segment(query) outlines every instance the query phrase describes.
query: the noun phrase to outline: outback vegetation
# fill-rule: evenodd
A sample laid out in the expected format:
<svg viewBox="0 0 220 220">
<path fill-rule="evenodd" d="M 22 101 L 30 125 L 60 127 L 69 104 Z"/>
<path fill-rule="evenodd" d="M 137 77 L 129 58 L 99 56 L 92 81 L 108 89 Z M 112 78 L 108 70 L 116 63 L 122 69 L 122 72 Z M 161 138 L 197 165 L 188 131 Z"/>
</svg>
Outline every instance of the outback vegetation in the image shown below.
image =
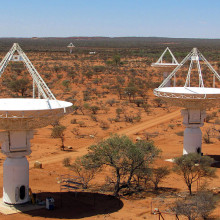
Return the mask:
<svg viewBox="0 0 220 220">
<path fill-rule="evenodd" d="M 158 213 L 167 213 L 167 219 L 171 219 L 172 215 L 185 216 L 189 219 L 213 217 L 217 219 L 219 210 L 218 205 L 220 190 L 218 182 L 219 172 L 219 163 L 213 165 L 213 158 L 216 162 L 219 154 L 217 149 L 220 143 L 220 112 L 218 108 L 208 110 L 205 125 L 202 129 L 203 135 L 204 156 L 193 154 L 182 156 L 183 129 L 181 117 L 174 114 L 181 109 L 170 106 L 161 99 L 153 96 L 153 89 L 160 85 L 163 80 L 163 70 L 151 67 L 151 63 L 156 61 L 168 45 L 178 60 L 182 60 L 193 47 L 197 47 L 211 63 L 218 73 L 220 69 L 220 40 L 207 40 L 156 38 L 75 38 L 62 39 L 52 38 L 43 38 L 39 39 L 16 39 L 57 99 L 73 102 L 73 113 L 56 123 L 46 128 L 37 130 L 33 143 L 33 152 L 29 160 L 43 160 L 43 170 L 31 169 L 30 177 L 35 191 L 43 191 L 48 192 L 48 181 L 53 192 L 60 190 L 59 185 L 53 181 L 63 174 L 73 175 L 77 180 L 79 187 L 74 191 L 81 192 L 111 194 L 122 200 L 124 204 L 122 214 L 129 219 L 130 210 L 138 210 L 131 218 L 142 218 L 148 219 L 152 218 L 150 207 L 159 209 Z M 24 65 L 19 62 L 10 62 L 1 78 L 0 97 L 32 97 L 32 80 Z M 3 58 L 14 42 L 14 39 L 0 39 L 0 57 Z M 212 85 L 212 78 L 208 74 L 208 69 L 203 69 L 206 86 Z M 187 67 L 177 77 L 177 85 L 182 85 L 187 71 Z M 71 55 L 66 47 L 71 40 L 75 46 Z M 168 115 L 174 115 L 172 119 L 161 121 Z M 176 157 L 174 163 L 164 161 Z M 128 204 L 131 199 L 135 208 Z M 220 85 L 216 80 L 216 88 Z M 139 204 L 143 209 L 138 209 Z M 168 55 L 164 58 L 169 60 Z"/>
</svg>

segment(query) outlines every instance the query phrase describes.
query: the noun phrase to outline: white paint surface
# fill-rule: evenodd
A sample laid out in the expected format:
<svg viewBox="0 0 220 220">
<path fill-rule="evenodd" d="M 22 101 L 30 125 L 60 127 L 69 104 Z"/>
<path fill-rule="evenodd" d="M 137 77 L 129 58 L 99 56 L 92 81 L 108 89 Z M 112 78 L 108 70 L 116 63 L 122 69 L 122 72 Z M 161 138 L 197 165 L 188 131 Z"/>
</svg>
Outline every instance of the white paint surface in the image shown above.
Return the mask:
<svg viewBox="0 0 220 220">
<path fill-rule="evenodd" d="M 64 101 L 56 100 L 41 99 L 23 98 L 4 98 L 0 99 L 0 112 L 3 111 L 34 111 L 49 110 L 58 109 L 67 108 L 72 106 L 72 103 Z"/>
<path fill-rule="evenodd" d="M 3 166 L 3 200 L 5 203 L 12 204 L 21 204 L 29 201 L 29 164 L 26 158 L 27 157 L 21 157 L 17 158 L 6 158 L 6 159 Z M 20 188 L 21 186 L 25 186 L 25 198 L 23 199 L 20 198 Z"/>
<path fill-rule="evenodd" d="M 196 87 L 163 87 L 155 89 L 155 91 L 163 93 L 183 94 L 186 95 L 206 95 L 206 94 L 210 96 L 210 95 L 214 95 L 215 98 L 215 95 L 219 95 L 220 97 L 220 89 L 218 88 Z"/>
<path fill-rule="evenodd" d="M 198 148 L 200 148 L 201 150 L 202 144 L 202 133 L 200 128 L 198 127 L 196 128 L 186 128 L 184 131 L 184 143 L 183 154 L 194 153 L 196 153 Z"/>
</svg>

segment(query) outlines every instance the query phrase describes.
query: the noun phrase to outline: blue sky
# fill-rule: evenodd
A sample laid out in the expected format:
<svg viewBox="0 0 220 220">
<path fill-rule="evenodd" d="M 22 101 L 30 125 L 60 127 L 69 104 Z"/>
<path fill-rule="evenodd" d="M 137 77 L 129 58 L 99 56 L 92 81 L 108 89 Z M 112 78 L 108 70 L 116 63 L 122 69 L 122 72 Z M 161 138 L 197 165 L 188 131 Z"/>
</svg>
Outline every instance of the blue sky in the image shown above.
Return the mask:
<svg viewBox="0 0 220 220">
<path fill-rule="evenodd" d="M 220 38 L 220 0 L 6 0 L 0 0 L 1 5 L 0 10 L 0 37 L 60 37 L 83 36 L 107 36 L 111 37 L 134 36 L 140 36 L 145 37 L 154 36 L 161 37 L 206 38 Z"/>
</svg>

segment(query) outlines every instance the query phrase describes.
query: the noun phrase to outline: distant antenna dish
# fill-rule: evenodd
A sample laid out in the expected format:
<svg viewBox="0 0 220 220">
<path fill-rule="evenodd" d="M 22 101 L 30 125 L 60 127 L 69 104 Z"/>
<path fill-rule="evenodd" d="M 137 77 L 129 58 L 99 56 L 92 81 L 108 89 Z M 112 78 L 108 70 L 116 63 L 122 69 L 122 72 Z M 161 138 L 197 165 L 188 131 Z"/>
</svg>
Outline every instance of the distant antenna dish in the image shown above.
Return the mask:
<svg viewBox="0 0 220 220">
<path fill-rule="evenodd" d="M 33 79 L 33 98 L 14 98 L 0 99 L 0 129 L 5 131 L 0 131 L 0 141 L 2 144 L 1 149 L 3 154 L 7 156 L 3 166 L 3 201 L 8 204 L 22 204 L 29 201 L 29 164 L 25 156 L 31 154 L 30 141 L 33 137 L 34 129 L 46 126 L 57 120 L 62 116 L 72 111 L 72 103 L 63 101 L 56 100 L 56 99 L 41 77 L 28 58 L 17 43 L 15 43 L 0 63 L 0 76 L 2 75 L 10 60 L 13 61 L 23 61 Z M 35 85 L 37 86 L 38 92 L 38 99 L 35 99 Z M 14 56 L 15 50 L 19 55 Z"/>
<path fill-rule="evenodd" d="M 152 63 L 151 67 L 156 67 L 160 68 L 164 70 L 163 75 L 163 79 L 167 78 L 168 74 L 169 75 L 168 71 L 169 73 L 174 68 L 179 65 L 178 61 L 176 59 L 170 49 L 167 47 L 162 54 L 156 63 Z M 164 56 L 167 52 L 169 53 L 172 59 L 172 61 L 173 62 L 169 63 L 164 62 Z M 167 80 L 166 87 L 170 87 L 171 85 L 171 80 L 169 80 L 168 82 Z"/>
<path fill-rule="evenodd" d="M 71 43 L 67 46 L 70 50 L 70 53 L 72 53 L 72 51 L 75 46 L 74 47 L 73 43 Z"/>
<path fill-rule="evenodd" d="M 164 51 L 160 57 L 157 61 L 156 63 L 152 63 L 152 65 L 150 66 L 155 67 L 169 67 L 178 66 L 179 64 L 178 62 L 169 48 L 167 47 Z M 164 59 L 164 56 L 168 51 L 171 56 L 172 60 L 172 62 L 170 63 L 164 62 L 163 57 Z"/>
<path fill-rule="evenodd" d="M 163 82 L 157 89 L 154 89 L 154 94 L 168 102 L 172 105 L 174 105 L 187 108 L 181 111 L 183 118 L 183 123 L 186 127 L 184 134 L 184 146 L 183 153 L 185 154 L 193 152 L 201 153 L 202 137 L 202 133 L 200 129 L 203 126 L 206 113 L 205 109 L 211 107 L 218 104 L 220 100 L 220 89 L 215 87 L 215 77 L 220 81 L 220 77 L 219 75 L 205 58 L 198 50 L 197 48 L 193 48 L 193 49 L 183 60 L 171 73 Z M 184 86 L 180 87 L 176 87 L 176 83 L 174 80 L 174 87 L 166 87 L 167 82 L 173 77 L 175 77 L 177 72 L 188 60 L 190 63 Z M 206 66 L 210 69 L 213 75 L 213 80 L 212 87 L 205 87 L 204 84 L 200 61 L 203 61 Z M 192 70 L 194 63 L 197 69 L 197 85 L 193 87 L 191 81 L 193 72 Z"/>
</svg>

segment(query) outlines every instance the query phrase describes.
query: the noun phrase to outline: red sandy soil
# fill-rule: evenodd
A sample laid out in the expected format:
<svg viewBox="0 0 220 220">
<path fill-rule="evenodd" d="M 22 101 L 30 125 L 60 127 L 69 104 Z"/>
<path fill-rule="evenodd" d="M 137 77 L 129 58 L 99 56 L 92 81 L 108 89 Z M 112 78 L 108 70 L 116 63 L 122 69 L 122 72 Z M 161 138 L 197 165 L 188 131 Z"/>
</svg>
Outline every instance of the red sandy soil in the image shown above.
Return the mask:
<svg viewBox="0 0 220 220">
<path fill-rule="evenodd" d="M 45 209 L 10 215 L 6 215 L 0 214 L 0 220 L 6 220 L 15 219 L 19 220 L 38 219 L 79 219 L 77 218 L 89 219 L 158 219 L 158 216 L 150 214 L 151 210 L 151 201 L 153 209 L 159 204 L 155 194 L 150 192 L 137 198 L 120 198 L 120 200 L 103 194 L 79 193 L 76 199 L 74 194 L 64 192 L 60 193 L 59 176 L 65 173 L 70 173 L 69 169 L 62 166 L 62 160 L 67 157 L 71 157 L 72 160 L 79 156 L 86 154 L 88 146 L 99 141 L 95 139 L 78 139 L 70 137 L 70 139 L 65 142 L 72 143 L 73 152 L 60 151 L 59 147 L 58 140 L 48 138 L 50 134 L 50 127 L 38 129 L 32 143 L 32 153 L 29 157 L 30 167 L 30 186 L 33 192 L 38 194 L 38 198 L 45 199 L 48 195 L 54 197 L 56 202 L 56 207 L 54 211 L 49 211 Z M 145 130 L 152 131 L 159 131 L 160 134 L 154 139 L 155 145 L 163 150 L 162 159 L 160 162 L 170 166 L 170 162 L 164 162 L 164 159 L 172 158 L 181 155 L 182 151 L 182 145 L 183 137 L 178 137 L 171 128 L 167 128 L 167 124 L 173 123 L 177 125 L 175 131 L 180 130 L 184 130 L 182 126 L 177 127 L 181 122 L 180 110 L 178 109 L 169 113 L 160 114 L 149 119 L 126 127 L 116 132 L 119 134 L 124 134 L 129 136 L 134 139 L 137 135 L 141 136 L 141 132 Z M 180 177 L 172 173 L 160 186 L 167 188 L 167 192 L 172 189 L 179 191 L 187 191 L 186 186 Z M 218 155 L 219 142 L 211 144 L 203 144 L 203 150 L 204 154 L 214 155 Z M 219 189 L 219 183 L 218 178 L 208 182 L 211 189 L 215 188 Z M 33 168 L 33 164 L 37 160 L 41 161 L 43 165 L 43 169 L 39 169 Z M 100 173 L 96 179 L 99 183 L 103 181 L 103 177 Z M 164 214 L 165 219 L 175 219 L 174 216 Z M 216 209 L 213 215 L 220 216 L 220 209 Z M 69 115 L 64 118 L 63 122 L 67 121 L 73 116 Z M 109 136 L 104 133 L 99 135 L 99 139 Z M 2 196 L 2 178 L 0 181 L 0 192 Z M 2 160 L 0 173 L 2 174 Z M 216 174 L 220 174 L 219 168 Z M 164 207 L 160 203 L 160 207 Z M 193 189 L 196 190 L 196 185 Z"/>
<path fill-rule="evenodd" d="M 0 214 L 0 220 L 25 220 L 34 219 L 38 220 L 49 219 L 53 220 L 58 219 L 119 219 L 123 220 L 138 219 L 158 219 L 158 215 L 151 215 L 151 208 L 159 208 L 164 211 L 170 199 L 171 192 L 181 193 L 188 191 L 181 177 L 172 173 L 160 184 L 161 190 L 156 195 L 150 188 L 148 192 L 129 197 L 114 198 L 110 196 L 105 192 L 99 192 L 99 195 L 94 189 L 94 193 L 84 192 L 78 192 L 77 195 L 65 192 L 60 192 L 60 188 L 59 179 L 61 174 L 69 174 L 74 175 L 69 169 L 63 166 L 62 162 L 64 158 L 70 157 L 72 162 L 77 157 L 86 154 L 88 146 L 96 143 L 104 138 L 108 137 L 113 133 L 127 135 L 134 140 L 138 137 L 145 139 L 146 133 L 157 134 L 152 138 L 156 146 L 162 150 L 161 159 L 157 161 L 157 165 L 163 165 L 172 166 L 172 164 L 163 160 L 176 157 L 182 155 L 183 143 L 183 137 L 176 134 L 176 132 L 183 131 L 182 118 L 180 114 L 180 109 L 172 107 L 168 108 L 156 108 L 151 100 L 156 97 L 149 90 L 149 102 L 152 106 L 150 114 L 148 114 L 127 100 L 121 100 L 112 107 L 108 106 L 108 113 L 101 109 L 97 115 L 98 122 L 91 120 L 89 112 L 84 115 L 78 113 L 77 115 L 71 114 L 64 117 L 60 122 L 67 127 L 65 134 L 65 145 L 73 148 L 65 151 L 60 151 L 60 140 L 51 138 L 51 126 L 36 130 L 34 138 L 32 141 L 32 153 L 28 158 L 30 165 L 30 185 L 32 192 L 37 194 L 38 198 L 44 199 L 48 196 L 54 197 L 56 206 L 54 211 L 50 211 L 45 209 L 10 215 L 6 215 Z M 116 108 L 125 108 L 128 113 L 135 114 L 141 110 L 141 121 L 133 123 L 124 122 L 108 122 L 107 118 L 114 118 Z M 220 141 L 216 138 L 220 134 L 213 134 L 212 141 L 214 143 L 208 144 L 203 143 L 203 153 L 206 155 L 220 155 L 219 147 Z M 126 72 L 128 68 L 141 69 L 145 72 L 153 70 L 145 64 L 144 58 L 139 59 L 130 57 L 130 61 L 121 68 Z M 56 94 L 59 94 L 58 99 L 63 99 L 70 95 L 72 91 L 79 91 L 80 100 L 82 96 L 83 85 L 78 84 L 69 86 L 72 89 L 69 94 L 64 92 L 60 81 L 56 79 Z M 85 60 L 81 61 L 72 58 L 68 60 L 61 60 L 62 64 L 70 66 L 78 62 L 79 66 L 100 65 L 104 65 L 104 62 L 99 60 Z M 35 57 L 34 65 L 41 64 L 42 59 L 47 62 L 42 62 L 45 66 L 53 67 L 55 62 L 48 54 L 41 54 L 36 58 L 34 53 L 30 53 L 30 57 Z M 109 94 L 106 98 L 102 97 L 102 100 L 96 97 L 88 104 L 96 104 L 100 106 L 102 104 L 106 107 L 105 101 L 110 98 L 118 99 L 117 94 Z M 208 188 L 218 193 L 220 192 L 219 179 L 217 178 L 207 182 Z M 103 184 L 105 180 L 104 173 L 109 171 L 104 171 L 95 178 L 92 184 L 94 186 Z M 3 176 L 3 164 L 5 156 L 0 154 L 0 175 Z M 100 126 L 100 120 L 106 121 L 110 124 L 109 128 L 104 130 Z M 73 119 L 85 122 L 85 127 L 80 127 L 79 124 L 70 124 Z M 35 161 L 40 161 L 43 165 L 43 169 L 37 169 L 33 167 Z M 215 217 L 220 219 L 220 209 L 219 207 L 211 214 Z M 80 133 L 83 137 L 75 136 L 71 131 L 75 128 L 79 129 Z M 158 198 L 167 195 L 166 203 L 160 203 Z M 0 196 L 2 196 L 3 179 L 0 177 Z M 170 220 L 176 217 L 164 213 L 164 218 Z M 212 127 L 212 123 L 206 123 L 202 130 L 204 134 L 206 127 Z M 217 176 L 220 177 L 220 165 L 217 163 Z M 112 80 L 110 75 L 102 80 Z M 220 125 L 215 125 L 216 130 L 220 130 Z M 195 183 L 193 190 L 198 189 Z M 155 76 L 159 71 L 152 72 Z M 101 84 L 96 88 L 100 90 Z M 92 139 L 90 135 L 95 135 Z M 160 79 L 162 76 L 157 74 Z M 87 79 L 84 83 L 88 83 Z M 54 81 L 55 75 L 52 78 Z"/>
</svg>

